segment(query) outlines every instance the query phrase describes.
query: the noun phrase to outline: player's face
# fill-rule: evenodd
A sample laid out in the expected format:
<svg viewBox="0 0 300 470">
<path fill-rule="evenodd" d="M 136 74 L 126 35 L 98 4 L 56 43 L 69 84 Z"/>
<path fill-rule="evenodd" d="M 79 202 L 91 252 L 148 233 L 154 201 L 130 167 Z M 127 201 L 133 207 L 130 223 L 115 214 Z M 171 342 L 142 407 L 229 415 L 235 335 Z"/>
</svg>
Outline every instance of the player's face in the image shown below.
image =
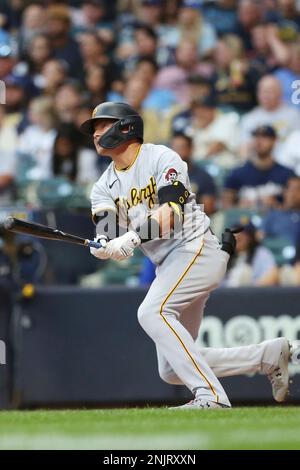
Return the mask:
<svg viewBox="0 0 300 470">
<path fill-rule="evenodd" d="M 95 147 L 98 154 L 101 155 L 103 154 L 104 148 L 99 145 L 99 140 L 113 125 L 116 121 L 115 120 L 107 119 L 99 119 L 95 124 L 93 138 Z"/>
</svg>

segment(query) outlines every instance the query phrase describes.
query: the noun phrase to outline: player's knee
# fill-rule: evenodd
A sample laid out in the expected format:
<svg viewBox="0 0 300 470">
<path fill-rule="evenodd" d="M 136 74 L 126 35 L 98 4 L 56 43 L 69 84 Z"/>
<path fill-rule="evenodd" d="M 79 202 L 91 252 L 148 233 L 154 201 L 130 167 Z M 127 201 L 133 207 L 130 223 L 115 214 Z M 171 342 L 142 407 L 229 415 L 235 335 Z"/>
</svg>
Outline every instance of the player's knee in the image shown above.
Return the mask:
<svg viewBox="0 0 300 470">
<path fill-rule="evenodd" d="M 147 331 L 147 327 L 149 322 L 149 315 L 150 317 L 149 309 L 147 308 L 142 304 L 141 304 L 138 310 L 138 319 L 139 323 L 142 327 L 144 329 Z"/>
<path fill-rule="evenodd" d="M 150 307 L 152 306 L 142 304 L 141 305 L 138 310 L 138 319 L 139 323 L 144 330 L 151 338 L 155 339 L 157 335 L 158 329 L 156 318 L 159 315 L 155 315 L 154 309 Z"/>
</svg>

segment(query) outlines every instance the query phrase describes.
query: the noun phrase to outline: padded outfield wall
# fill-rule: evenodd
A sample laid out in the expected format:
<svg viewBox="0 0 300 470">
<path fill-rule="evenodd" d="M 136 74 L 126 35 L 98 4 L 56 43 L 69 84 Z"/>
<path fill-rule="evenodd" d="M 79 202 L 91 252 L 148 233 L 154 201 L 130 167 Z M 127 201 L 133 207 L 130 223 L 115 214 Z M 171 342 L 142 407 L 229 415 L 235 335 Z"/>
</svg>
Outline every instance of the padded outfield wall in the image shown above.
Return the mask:
<svg viewBox="0 0 300 470">
<path fill-rule="evenodd" d="M 7 365 L 0 365 L 1 390 L 0 407 L 82 406 L 148 404 L 183 401 L 191 396 L 188 390 L 182 387 L 165 384 L 158 376 L 154 343 L 146 335 L 137 322 L 136 311 L 146 293 L 145 289 L 127 288 L 107 288 L 92 290 L 69 287 L 38 288 L 35 296 L 31 299 L 17 303 L 11 308 L 8 294 L 3 286 L 1 293 L 0 326 L 0 340 L 4 340 L 12 354 L 7 354 Z M 300 288 L 224 289 L 220 288 L 213 293 L 207 304 L 205 316 L 201 326 L 198 341 L 201 346 L 228 347 L 248 344 L 283 335 L 293 339 L 300 339 Z M 265 376 L 225 378 L 221 380 L 233 402 L 265 402 L 271 400 L 271 388 Z M 291 367 L 291 401 L 300 401 L 300 365 L 295 362 Z"/>
</svg>

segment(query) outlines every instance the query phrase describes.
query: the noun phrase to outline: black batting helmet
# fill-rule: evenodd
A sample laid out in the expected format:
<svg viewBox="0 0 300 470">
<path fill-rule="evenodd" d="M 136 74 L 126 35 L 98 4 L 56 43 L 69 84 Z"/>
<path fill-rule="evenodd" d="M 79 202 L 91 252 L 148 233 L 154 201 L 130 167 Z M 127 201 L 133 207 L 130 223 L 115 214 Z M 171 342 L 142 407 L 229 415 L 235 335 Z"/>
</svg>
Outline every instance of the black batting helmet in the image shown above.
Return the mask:
<svg viewBox="0 0 300 470">
<path fill-rule="evenodd" d="M 132 107 L 125 103 L 111 102 L 105 102 L 98 105 L 94 110 L 92 114 L 92 118 L 84 122 L 80 127 L 82 132 L 89 135 L 93 135 L 95 122 L 99 119 L 111 119 L 116 121 L 113 125 L 99 140 L 99 144 L 101 147 L 109 149 L 114 148 L 125 142 L 137 138 L 142 144 L 143 140 L 143 121 L 141 117 Z"/>
</svg>

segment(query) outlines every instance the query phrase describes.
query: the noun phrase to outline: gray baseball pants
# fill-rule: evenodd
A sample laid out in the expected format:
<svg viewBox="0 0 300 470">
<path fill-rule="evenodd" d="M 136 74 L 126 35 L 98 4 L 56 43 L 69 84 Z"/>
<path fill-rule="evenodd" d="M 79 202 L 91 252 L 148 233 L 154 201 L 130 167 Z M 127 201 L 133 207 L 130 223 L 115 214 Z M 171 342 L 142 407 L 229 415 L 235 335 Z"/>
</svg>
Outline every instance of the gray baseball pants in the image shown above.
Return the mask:
<svg viewBox="0 0 300 470">
<path fill-rule="evenodd" d="M 211 291 L 216 288 L 225 275 L 229 255 L 221 249 L 219 241 L 209 230 L 201 239 L 197 238 L 186 244 L 173 250 L 156 270 L 156 277 L 138 311 L 138 320 L 144 330 L 155 341 L 157 352 L 159 373 L 162 379 L 168 383 L 186 385 L 196 396 L 230 406 L 230 402 L 222 386 L 217 377 L 236 375 L 258 372 L 269 373 L 273 371 L 278 361 L 280 353 L 280 339 L 270 340 L 254 345 L 230 348 L 200 348 L 195 341 L 198 335 L 205 305 Z"/>
</svg>

